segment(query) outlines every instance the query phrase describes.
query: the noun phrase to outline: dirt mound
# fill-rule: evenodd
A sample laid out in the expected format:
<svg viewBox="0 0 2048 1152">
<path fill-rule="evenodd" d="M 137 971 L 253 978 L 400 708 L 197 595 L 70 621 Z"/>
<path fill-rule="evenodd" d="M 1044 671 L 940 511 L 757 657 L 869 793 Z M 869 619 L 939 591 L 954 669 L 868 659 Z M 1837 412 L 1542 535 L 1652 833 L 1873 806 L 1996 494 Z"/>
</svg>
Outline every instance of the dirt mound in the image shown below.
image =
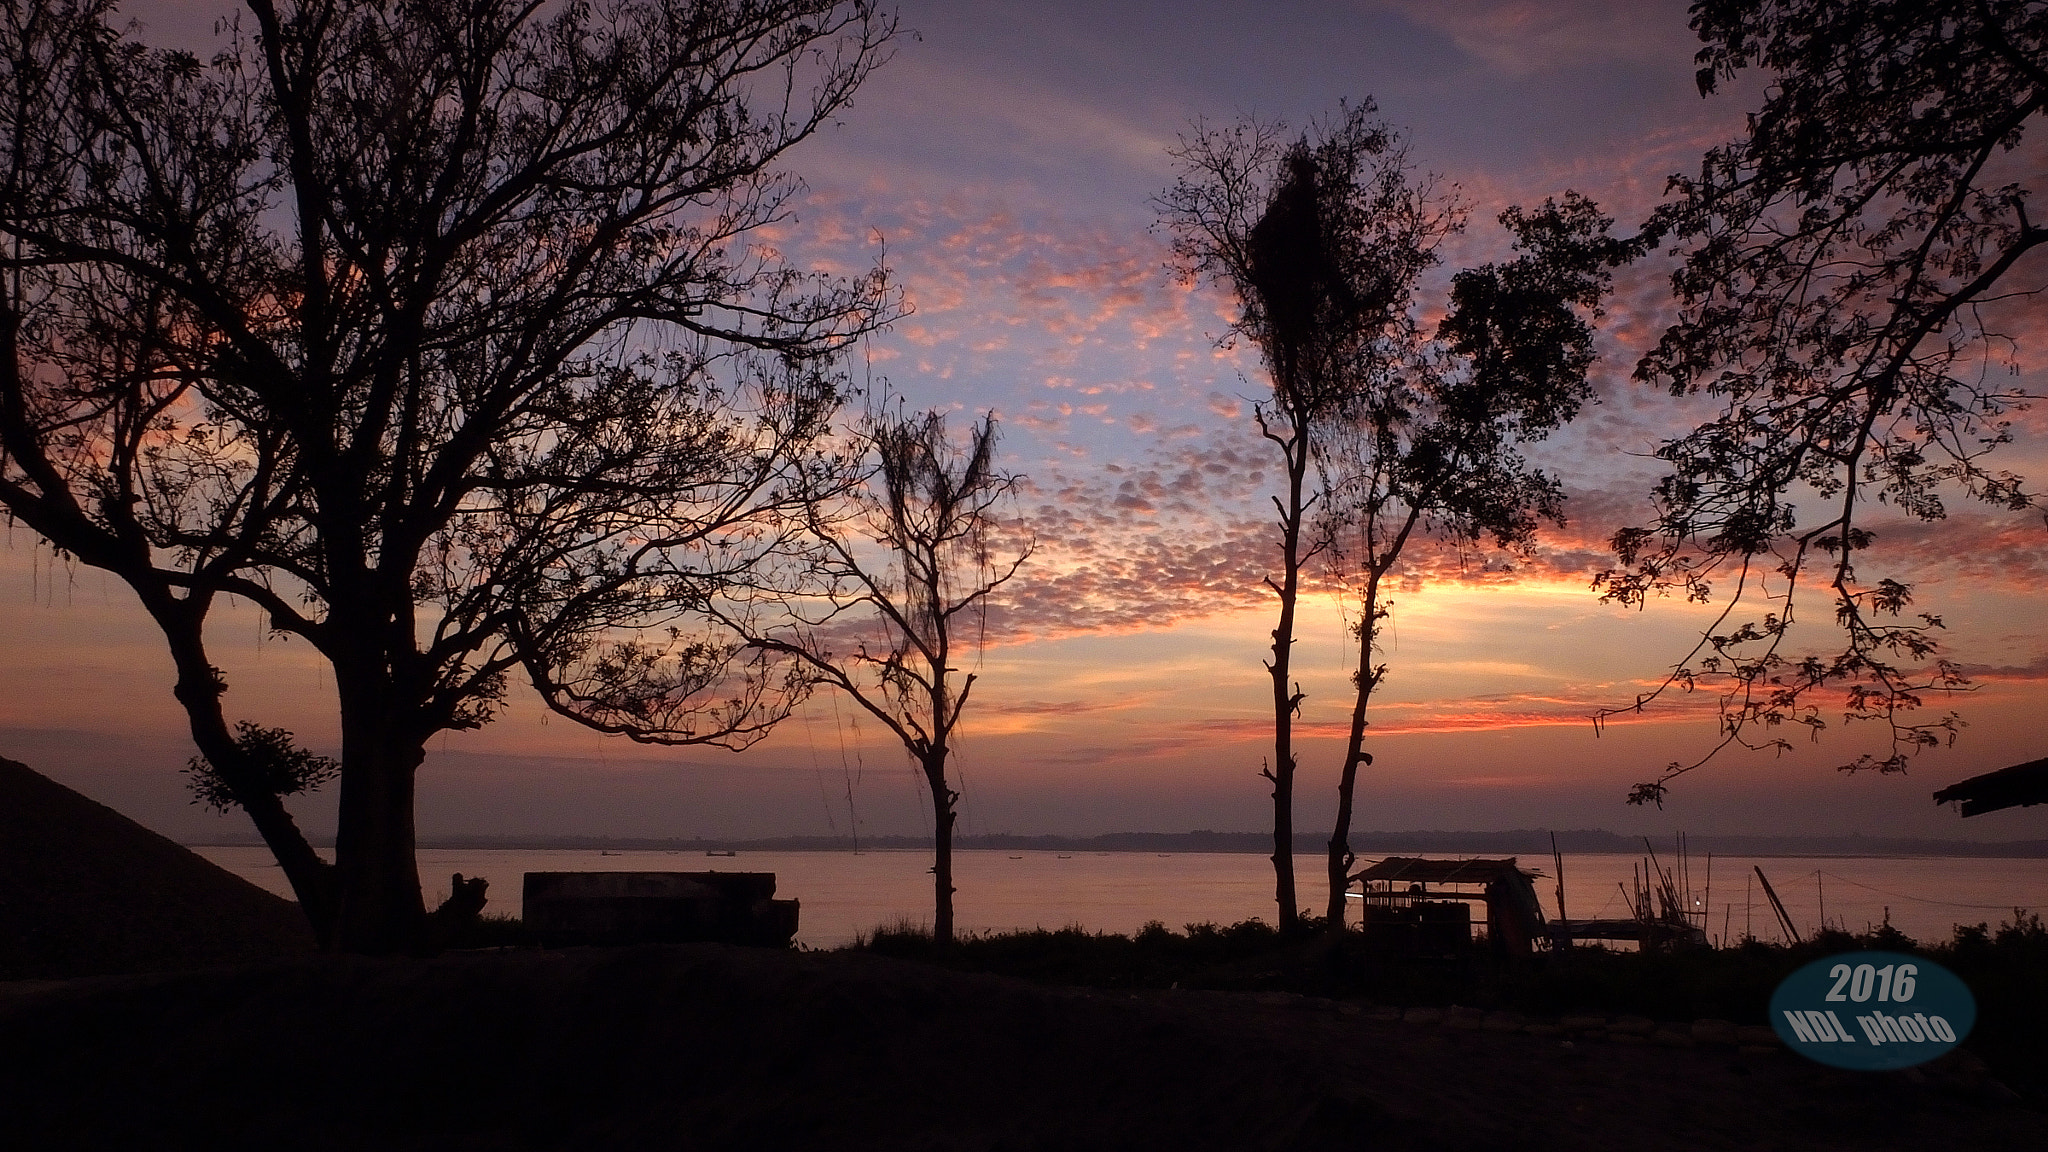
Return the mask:
<svg viewBox="0 0 2048 1152">
<path fill-rule="evenodd" d="M 162 971 L 300 955 L 312 951 L 312 937 L 296 905 L 267 893 L 125 817 L 13 761 L 0 758 L 0 980 Z"/>
<path fill-rule="evenodd" d="M 478 1150 L 643 1149 L 1250 1150 L 1597 1149 L 1973 1150 L 2034 1146 L 2042 1115 L 2009 1100 L 1967 1096 L 1906 1074 L 1839 1074 L 1789 1055 L 1613 1044 L 1563 1048 L 1556 1039 L 1380 1021 L 1330 1002 L 1281 994 L 1082 992 L 850 953 L 800 953 L 703 944 L 450 955 L 430 961 L 328 957 L 235 970 L 80 981 L 0 997 L 0 1113 L 24 1146 L 82 1148 Z"/>
</svg>

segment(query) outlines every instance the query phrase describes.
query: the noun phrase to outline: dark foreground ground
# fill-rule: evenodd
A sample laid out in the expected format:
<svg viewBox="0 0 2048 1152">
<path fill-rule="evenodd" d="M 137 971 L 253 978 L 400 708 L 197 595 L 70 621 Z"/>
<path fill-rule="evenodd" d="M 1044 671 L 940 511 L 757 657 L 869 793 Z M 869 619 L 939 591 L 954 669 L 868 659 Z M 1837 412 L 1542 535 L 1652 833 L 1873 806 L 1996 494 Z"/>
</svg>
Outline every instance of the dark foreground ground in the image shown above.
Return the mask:
<svg viewBox="0 0 2048 1152">
<path fill-rule="evenodd" d="M 1838 1074 L 1782 1052 L 1592 1041 L 1375 1019 L 1371 1009 L 1287 993 L 1081 990 L 968 973 L 860 952 L 808 953 L 678 944 L 620 949 L 454 953 L 431 961 L 317 957 L 239 968 L 0 986 L 0 1108 L 11 1147 L 46 1149 L 1375 1149 L 2022 1149 L 2048 1147 L 2048 1117 L 1981 1073 Z"/>
</svg>

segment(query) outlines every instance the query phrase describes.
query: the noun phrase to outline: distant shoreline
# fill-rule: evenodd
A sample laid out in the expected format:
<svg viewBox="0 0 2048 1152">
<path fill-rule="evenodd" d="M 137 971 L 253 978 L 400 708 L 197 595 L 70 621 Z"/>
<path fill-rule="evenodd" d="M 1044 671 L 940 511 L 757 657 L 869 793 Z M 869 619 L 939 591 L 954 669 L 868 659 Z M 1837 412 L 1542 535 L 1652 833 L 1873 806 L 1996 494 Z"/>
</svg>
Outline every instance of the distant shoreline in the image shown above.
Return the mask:
<svg viewBox="0 0 2048 1152">
<path fill-rule="evenodd" d="M 1696 857 L 1709 853 L 1729 856 L 2048 858 L 2048 840 L 1980 841 L 1851 836 L 1687 836 L 1687 853 Z M 418 848 L 444 850 L 735 851 L 849 852 L 856 846 L 849 836 L 797 836 L 733 839 L 518 835 L 420 836 Z M 1201 831 L 1182 833 L 1119 832 L 1089 837 L 988 834 L 955 837 L 954 848 L 962 850 L 1094 852 L 1271 853 L 1271 833 Z M 1545 856 L 1551 852 L 1551 829 L 1495 831 L 1356 832 L 1349 841 L 1359 855 L 1385 855 L 1405 852 Z M 1572 854 L 1646 855 L 1643 839 L 1599 830 L 1556 830 L 1557 849 Z M 862 850 L 929 850 L 929 837 L 881 836 L 861 838 Z M 1295 837 L 1295 853 L 1317 855 L 1326 849 L 1327 834 L 1305 832 Z M 185 840 L 189 847 L 261 847 L 256 837 Z M 1676 850 L 1669 840 L 1650 839 L 1660 856 Z M 331 848 L 332 838 L 315 837 L 317 845 Z"/>
</svg>

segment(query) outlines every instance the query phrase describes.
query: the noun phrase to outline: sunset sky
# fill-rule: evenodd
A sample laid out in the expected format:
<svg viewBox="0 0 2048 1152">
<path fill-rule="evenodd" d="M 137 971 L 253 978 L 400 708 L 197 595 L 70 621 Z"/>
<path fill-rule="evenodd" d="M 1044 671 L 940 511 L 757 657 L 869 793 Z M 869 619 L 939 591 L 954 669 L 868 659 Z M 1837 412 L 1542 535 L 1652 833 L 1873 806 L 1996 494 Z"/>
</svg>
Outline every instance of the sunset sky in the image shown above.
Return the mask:
<svg viewBox="0 0 2048 1152">
<path fill-rule="evenodd" d="M 1004 466 L 1026 477 L 1015 511 L 1040 549 L 992 620 L 961 752 L 964 832 L 1261 830 L 1270 819 L 1261 759 L 1270 752 L 1270 687 L 1260 663 L 1274 604 L 1258 583 L 1274 559 L 1275 455 L 1251 429 L 1250 405 L 1266 388 L 1255 356 L 1216 348 L 1234 303 L 1172 280 L 1152 201 L 1175 176 L 1168 151 L 1194 118 L 1276 117 L 1294 124 L 1368 97 L 1407 135 L 1413 160 L 1472 204 L 1471 227 L 1446 253 L 1452 269 L 1503 254 L 1497 211 L 1576 188 L 1631 228 L 1703 150 L 1735 133 L 1761 88 L 1752 78 L 1707 101 L 1695 89 L 1684 3 L 1607 0 L 1109 4 L 907 3 L 897 51 L 838 124 L 793 156 L 809 187 L 798 218 L 766 238 L 798 264 L 854 271 L 885 251 L 915 313 L 870 342 L 852 367 L 918 403 L 999 414 Z M 1640 613 L 1601 604 L 1589 587 L 1614 527 L 1646 515 L 1653 445 L 1705 411 L 1627 380 L 1634 358 L 1671 316 L 1662 270 L 1628 271 L 1603 323 L 1600 404 L 1535 454 L 1570 487 L 1569 527 L 1546 532 L 1534 558 L 1418 551 L 1395 614 L 1356 828 L 1536 828 L 2048 838 L 2048 807 L 1961 820 L 1927 797 L 1958 778 L 2048 754 L 2047 533 L 2040 518 L 1955 503 L 1946 523 L 1882 525 L 1872 567 L 1911 574 L 1980 687 L 1949 702 L 1970 724 L 1955 747 L 1924 753 L 1905 778 L 1837 775 L 1876 734 L 1840 725 L 1783 757 L 1735 755 L 1679 781 L 1664 812 L 1624 806 L 1628 785 L 1704 751 L 1716 734 L 1710 701 L 1680 699 L 1596 736 L 1589 716 L 1649 688 L 1688 648 L 1707 611 L 1667 601 Z M 929 822 L 904 755 L 827 697 L 752 752 L 662 751 L 593 735 L 521 698 L 498 724 L 437 741 L 421 779 L 421 832 L 748 836 L 844 832 L 855 815 L 864 834 L 915 834 Z M 18 526 L 0 557 L 0 750 L 172 835 L 198 839 L 246 827 L 189 805 L 177 769 L 191 753 L 161 642 L 117 580 L 57 562 Z M 227 614 L 216 633 L 233 715 L 291 729 L 318 750 L 334 743 L 331 680 L 303 647 L 264 640 L 254 614 Z M 1327 826 L 1347 701 L 1344 621 L 1321 597 L 1307 608 L 1296 661 L 1306 698 L 1298 827 Z M 221 6 L 213 0 L 159 0 L 127 7 L 155 41 L 202 44 Z M 2004 465 L 2036 479 L 2048 472 L 2042 411 L 2021 416 Z M 331 829 L 329 795 L 299 805 L 312 829 Z M 2021 346 L 2037 392 L 2048 377 Z"/>
</svg>

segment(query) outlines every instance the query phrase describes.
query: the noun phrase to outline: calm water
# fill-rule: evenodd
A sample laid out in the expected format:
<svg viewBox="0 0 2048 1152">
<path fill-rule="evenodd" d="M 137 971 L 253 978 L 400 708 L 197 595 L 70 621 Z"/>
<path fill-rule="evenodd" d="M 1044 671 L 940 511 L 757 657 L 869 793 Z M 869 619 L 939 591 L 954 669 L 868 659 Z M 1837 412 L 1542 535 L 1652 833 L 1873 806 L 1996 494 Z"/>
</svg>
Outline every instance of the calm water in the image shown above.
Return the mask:
<svg viewBox="0 0 2048 1152">
<path fill-rule="evenodd" d="M 1888 906 L 1893 925 L 1919 941 L 1946 940 L 1954 924 L 2008 919 L 2015 906 L 2048 911 L 2048 859 L 1715 857 L 1709 877 L 1704 855 L 1690 859 L 1691 892 L 1712 910 L 1706 921 L 1710 936 L 1778 938 L 1781 932 L 1751 868 L 1760 864 L 1802 935 L 1819 923 L 1824 901 L 1827 924 L 1858 931 L 1882 921 Z M 1273 874 L 1266 858 L 1250 854 L 1075 853 L 967 851 L 956 853 L 956 918 L 962 931 L 1067 927 L 1128 934 L 1153 919 L 1176 929 L 1190 923 L 1234 923 L 1254 916 L 1273 921 Z M 912 851 L 850 853 L 749 852 L 730 858 L 683 852 L 633 851 L 605 855 L 589 850 L 421 850 L 418 859 L 430 907 L 445 897 L 452 872 L 490 880 L 488 912 L 518 914 L 526 871 L 740 871 L 776 873 L 779 896 L 802 901 L 799 942 L 812 947 L 834 947 L 880 925 L 929 922 L 932 900 L 928 853 Z M 1621 855 L 1567 855 L 1564 859 L 1566 909 L 1574 919 L 1626 916 L 1625 887 L 1639 859 Z M 262 847 L 201 847 L 199 854 L 271 891 L 291 896 L 281 872 Z M 1319 912 L 1325 900 L 1324 859 L 1305 855 L 1296 859 L 1299 903 Z M 1556 912 L 1551 860 L 1522 859 L 1546 874 L 1534 883 L 1548 916 Z"/>
</svg>

